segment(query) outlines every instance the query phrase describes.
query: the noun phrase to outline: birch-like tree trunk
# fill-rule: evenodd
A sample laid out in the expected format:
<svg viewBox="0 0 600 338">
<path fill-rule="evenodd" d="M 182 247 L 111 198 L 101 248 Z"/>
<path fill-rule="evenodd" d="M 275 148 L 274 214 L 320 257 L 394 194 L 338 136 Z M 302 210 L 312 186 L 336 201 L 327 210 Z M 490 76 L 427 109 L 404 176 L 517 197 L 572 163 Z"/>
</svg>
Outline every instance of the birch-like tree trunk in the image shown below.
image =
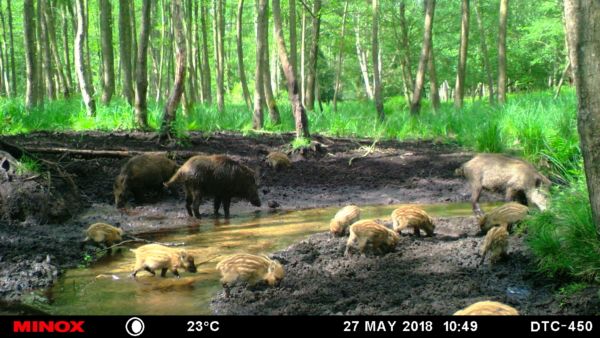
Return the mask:
<svg viewBox="0 0 600 338">
<path fill-rule="evenodd" d="M 87 111 L 88 116 L 95 116 L 96 112 L 96 106 L 94 98 L 94 90 L 88 68 L 86 67 L 85 54 L 84 50 L 87 37 L 86 14 L 86 10 L 84 2 L 86 0 L 76 0 L 77 31 L 75 37 L 75 68 L 83 101 Z"/>
</svg>

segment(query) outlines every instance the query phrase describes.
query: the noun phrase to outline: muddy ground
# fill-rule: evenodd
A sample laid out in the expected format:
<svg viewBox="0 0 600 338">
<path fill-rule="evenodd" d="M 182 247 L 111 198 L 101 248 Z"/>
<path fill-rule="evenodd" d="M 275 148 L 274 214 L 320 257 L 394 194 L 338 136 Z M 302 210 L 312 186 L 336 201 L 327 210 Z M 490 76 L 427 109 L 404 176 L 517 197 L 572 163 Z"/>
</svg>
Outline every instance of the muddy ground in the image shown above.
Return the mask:
<svg viewBox="0 0 600 338">
<path fill-rule="evenodd" d="M 491 272 L 477 268 L 475 252 L 479 239 L 469 235 L 472 228 L 469 219 L 455 219 L 457 225 L 448 224 L 449 235 L 429 239 L 415 240 L 407 236 L 394 254 L 381 258 L 358 258 L 349 261 L 342 257 L 343 240 L 320 234 L 275 255 L 285 263 L 288 275 L 281 289 L 255 292 L 245 291 L 226 301 L 218 297 L 214 306 L 217 313 L 298 313 L 314 314 L 337 313 L 402 313 L 445 314 L 475 299 L 490 297 L 503 300 L 509 286 L 530 290 L 525 313 L 592 313 L 589 304 L 574 295 L 572 307 L 552 306 L 556 302 L 571 304 L 553 296 L 556 287 L 549 281 L 529 273 L 531 259 L 518 238 L 513 239 L 514 258 Z M 293 138 L 293 134 L 251 136 L 229 133 L 202 134 L 193 132 L 188 139 L 167 146 L 159 145 L 155 133 L 43 133 L 3 137 L 4 141 L 29 149 L 65 148 L 82 150 L 169 151 L 181 165 L 191 154 L 227 154 L 260 171 L 260 195 L 264 205 L 258 209 L 245 202 L 233 203 L 231 210 L 232 215 L 251 212 L 269 213 L 268 201 L 275 201 L 285 210 L 342 205 L 347 203 L 366 204 L 465 202 L 470 197 L 467 185 L 452 172 L 472 155 L 454 145 L 423 141 L 413 142 L 379 141 L 370 149 L 374 141 L 323 137 L 313 138 L 324 146 L 322 152 L 312 152 L 305 156 L 293 156 L 293 168 L 277 172 L 267 167 L 263 161 L 263 150 L 284 150 Z M 84 230 L 91 223 L 101 221 L 121 226 L 126 232 L 137 234 L 158 231 L 172 227 L 193 226 L 199 222 L 187 216 L 182 195 L 150 196 L 143 206 L 132 203 L 124 211 L 114 208 L 112 189 L 114 178 L 128 158 L 111 154 L 77 154 L 61 152 L 33 151 L 36 156 L 58 164 L 71 176 L 81 195 L 73 218 L 60 222 L 49 220 L 8 223 L 0 220 L 0 302 L 16 302 L 31 290 L 49 286 L 63 268 L 83 264 L 84 252 L 79 244 Z M 206 200 L 201 207 L 202 217 L 212 217 L 212 203 Z M 499 200 L 501 195 L 483 194 L 482 201 Z M 389 279 L 390 274 L 403 277 Z M 365 289 L 364 282 L 374 287 Z"/>
</svg>

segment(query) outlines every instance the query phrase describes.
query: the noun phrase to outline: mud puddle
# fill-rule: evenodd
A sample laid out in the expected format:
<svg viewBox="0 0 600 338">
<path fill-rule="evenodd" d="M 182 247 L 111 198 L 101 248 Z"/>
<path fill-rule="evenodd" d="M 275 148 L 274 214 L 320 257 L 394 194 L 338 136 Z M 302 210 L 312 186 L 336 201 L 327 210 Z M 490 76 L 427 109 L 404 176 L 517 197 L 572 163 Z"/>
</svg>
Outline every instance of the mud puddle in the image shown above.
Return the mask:
<svg viewBox="0 0 600 338">
<path fill-rule="evenodd" d="M 200 265 L 196 274 L 183 273 L 181 279 L 176 279 L 168 272 L 167 278 L 153 277 L 145 272 L 139 273 L 137 280 L 129 278 L 134 262 L 134 256 L 127 246 L 114 255 L 103 257 L 89 268 L 70 269 L 58 280 L 49 292 L 50 306 L 46 310 L 53 314 L 87 314 L 91 315 L 112 314 L 126 315 L 131 314 L 149 315 L 170 314 L 212 314 L 209 301 L 221 290 L 218 273 L 214 270 L 216 263 L 224 256 L 238 252 L 269 253 L 281 250 L 306 238 L 310 235 L 328 230 L 328 222 L 339 207 L 283 212 L 268 214 L 248 214 L 228 220 L 205 218 L 193 226 L 186 226 L 170 230 L 138 235 L 154 241 L 184 243 L 184 248 L 194 254 L 197 262 L 210 261 Z M 441 204 L 421 205 L 433 216 L 450 216 L 469 215 L 471 211 L 468 202 L 458 204 Z M 362 218 L 388 218 L 391 211 L 400 205 L 362 207 Z"/>
</svg>

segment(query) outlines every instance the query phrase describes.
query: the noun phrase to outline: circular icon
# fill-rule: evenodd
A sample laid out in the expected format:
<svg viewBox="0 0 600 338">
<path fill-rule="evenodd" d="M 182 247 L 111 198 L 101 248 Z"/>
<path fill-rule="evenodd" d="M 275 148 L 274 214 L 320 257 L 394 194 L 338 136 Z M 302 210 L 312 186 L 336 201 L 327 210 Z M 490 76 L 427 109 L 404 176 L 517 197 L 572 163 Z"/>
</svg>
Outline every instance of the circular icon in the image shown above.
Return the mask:
<svg viewBox="0 0 600 338">
<path fill-rule="evenodd" d="M 125 328 L 127 333 L 131 336 L 138 336 L 142 334 L 145 328 L 144 322 L 139 318 L 137 317 L 131 317 L 126 323 Z"/>
</svg>

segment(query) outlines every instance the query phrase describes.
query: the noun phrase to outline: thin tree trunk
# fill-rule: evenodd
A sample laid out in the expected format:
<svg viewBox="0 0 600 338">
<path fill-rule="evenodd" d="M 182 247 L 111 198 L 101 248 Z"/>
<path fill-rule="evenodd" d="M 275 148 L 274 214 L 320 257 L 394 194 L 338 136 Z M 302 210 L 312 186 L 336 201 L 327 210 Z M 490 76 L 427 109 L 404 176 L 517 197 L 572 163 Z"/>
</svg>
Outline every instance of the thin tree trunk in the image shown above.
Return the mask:
<svg viewBox="0 0 600 338">
<path fill-rule="evenodd" d="M 295 73 L 287 54 L 282 28 L 280 4 L 279 0 L 273 0 L 272 3 L 274 25 L 279 58 L 286 78 L 289 96 L 295 121 L 296 137 L 310 137 L 308 125 L 308 120 L 303 106 L 300 97 L 299 87 L 297 82 Z"/>
<path fill-rule="evenodd" d="M 288 0 L 289 12 L 289 28 L 290 50 L 290 63 L 295 74 L 299 74 L 297 72 L 297 44 L 296 21 L 296 5 L 295 0 Z"/>
<path fill-rule="evenodd" d="M 244 100 L 249 110 L 252 109 L 252 103 L 249 92 L 247 84 L 244 65 L 243 48 L 243 41 L 242 24 L 243 12 L 244 0 L 239 0 L 238 5 L 236 28 L 237 35 L 236 36 L 237 49 L 238 67 L 239 74 L 243 93 Z"/>
<path fill-rule="evenodd" d="M 480 38 L 480 48 L 482 53 L 482 57 L 487 78 L 487 85 L 488 87 L 489 101 L 492 105 L 495 101 L 495 97 L 493 87 L 493 81 L 492 72 L 489 59 L 484 27 L 478 0 L 474 0 L 474 6 Z"/>
<path fill-rule="evenodd" d="M 454 95 L 454 106 L 458 109 L 462 108 L 463 104 L 466 73 L 468 46 L 469 20 L 470 13 L 469 4 L 469 0 L 461 0 L 461 26 L 460 41 L 459 56 Z"/>
<path fill-rule="evenodd" d="M 412 115 L 418 115 L 420 110 L 420 103 L 424 84 L 425 74 L 425 69 L 426 69 L 429 57 L 432 38 L 432 32 L 435 4 L 435 0 L 425 0 L 426 9 L 425 11 L 424 30 L 423 45 L 419 62 L 412 99 L 411 100 L 410 111 Z"/>
<path fill-rule="evenodd" d="M 206 6 L 204 0 L 202 0 L 201 5 L 201 15 L 200 15 L 202 31 L 202 69 L 203 77 L 202 75 L 203 83 L 202 88 L 203 92 L 203 96 L 206 103 L 211 104 L 212 102 L 211 77 L 209 61 L 208 49 L 207 26 L 206 19 L 207 15 L 207 11 Z"/>
<path fill-rule="evenodd" d="M 34 4 L 34 0 L 24 0 L 23 11 L 24 15 L 23 19 L 24 33 L 24 44 L 26 64 L 26 71 L 27 75 L 25 105 L 28 110 L 38 105 L 38 92 L 37 71 L 36 34 L 35 29 L 36 29 Z"/>
<path fill-rule="evenodd" d="M 318 53 L 320 30 L 320 18 L 321 0 L 314 0 L 312 12 L 314 16 L 312 19 L 312 34 L 311 47 L 309 52 L 308 71 L 308 75 L 306 81 L 305 106 L 308 111 L 314 110 L 315 92 L 315 85 L 317 74 Z"/>
<path fill-rule="evenodd" d="M 339 50 L 336 67 L 336 71 L 334 89 L 333 102 L 333 106 L 334 112 L 337 112 L 337 98 L 339 93 L 340 81 L 342 69 L 344 50 L 344 42 L 346 26 L 346 20 L 348 8 L 348 1 L 346 0 L 344 3 L 344 8 L 342 18 L 342 24 L 340 42 L 339 46 Z"/>
<path fill-rule="evenodd" d="M 110 103 L 114 91 L 115 85 L 113 40 L 112 37 L 112 6 L 109 0 L 99 0 L 100 12 L 100 24 L 102 59 L 103 68 L 102 85 L 102 103 L 106 105 Z"/>
<path fill-rule="evenodd" d="M 186 46 L 185 39 L 186 39 L 183 28 L 183 24 L 181 0 L 172 0 L 172 19 L 176 44 L 176 64 L 175 81 L 169 98 L 164 109 L 163 120 L 160 132 L 160 139 L 163 140 L 172 138 L 172 125 L 175 120 L 177 107 L 179 105 L 183 93 L 186 73 Z"/>
<path fill-rule="evenodd" d="M 200 25 L 199 6 L 198 1 L 193 1 L 194 6 L 193 33 L 193 44 L 194 46 L 192 51 L 195 62 L 196 80 L 197 82 L 196 87 L 198 92 L 200 103 L 205 101 L 204 95 L 204 91 L 203 87 L 204 81 L 202 71 L 202 62 L 200 50 L 200 36 L 199 29 Z"/>
<path fill-rule="evenodd" d="M 123 96 L 125 97 L 129 104 L 133 106 L 134 102 L 133 75 L 132 68 L 132 55 L 131 51 L 132 41 L 130 5 L 128 0 L 119 0 L 119 44 L 120 62 L 123 86 Z"/>
<path fill-rule="evenodd" d="M 383 110 L 383 104 L 381 90 L 381 79 L 379 53 L 380 52 L 379 47 L 378 35 L 379 27 L 379 5 L 378 0 L 372 0 L 372 10 L 373 14 L 372 31 L 372 58 L 373 62 L 374 96 L 375 105 L 378 115 L 379 120 L 382 121 L 386 118 Z"/>
<path fill-rule="evenodd" d="M 365 87 L 365 91 L 368 99 L 373 99 L 373 91 L 370 84 L 370 77 L 368 71 L 368 66 L 366 57 L 365 53 L 362 49 L 360 38 L 360 23 L 358 15 L 356 18 L 355 26 L 356 44 L 357 58 L 359 62 L 359 66 Z"/>
<path fill-rule="evenodd" d="M 224 44 L 223 38 L 224 34 L 224 23 L 223 4 L 223 0 L 215 0 L 214 14 L 215 48 L 216 71 L 217 93 L 217 106 L 219 113 L 224 111 Z"/>
<path fill-rule="evenodd" d="M 14 46 L 13 25 L 13 20 L 11 4 L 11 0 L 7 0 L 7 6 L 8 24 L 9 28 L 10 48 L 11 71 L 12 83 L 12 94 L 14 98 L 17 94 L 18 90 L 16 73 L 15 56 L 14 50 L 15 50 Z"/>
<path fill-rule="evenodd" d="M 557 87 L 555 94 L 553 98 L 556 99 L 557 99 L 560 94 L 562 86 L 564 82 L 564 80 L 571 69 L 571 63 L 572 62 L 568 61 L 566 66 L 562 74 L 558 84 Z"/>
<path fill-rule="evenodd" d="M 50 51 L 56 67 L 58 77 L 61 84 L 63 96 L 66 98 L 70 96 L 71 90 L 71 84 L 70 80 L 65 75 L 65 71 L 59 55 L 58 49 L 58 45 L 56 35 L 56 30 L 54 24 L 54 18 L 52 8 L 47 8 L 44 12 L 44 18 L 47 27 L 50 46 Z"/>
<path fill-rule="evenodd" d="M 0 50 L 0 93 L 3 89 L 8 97 L 12 96 L 12 91 L 10 79 L 10 70 L 8 65 L 9 63 L 9 56 L 8 52 L 9 50 L 6 33 L 6 26 L 3 12 L 1 6 L 1 0 L 0 2 L 0 20 L 2 28 L 2 50 Z"/>
<path fill-rule="evenodd" d="M 406 20 L 405 11 L 405 1 L 403 0 L 400 3 L 400 17 L 401 39 L 401 45 L 403 50 L 401 60 L 401 65 L 406 98 L 408 103 L 413 95 L 414 86 L 412 70 L 412 65 L 410 57 L 410 48 L 408 26 Z"/>
<path fill-rule="evenodd" d="M 193 46 L 191 39 L 194 34 L 191 34 L 192 18 L 192 5 L 191 0 L 184 0 L 183 3 L 184 9 L 183 13 L 184 15 L 183 24 L 184 32 L 186 37 L 185 41 L 186 45 L 186 62 L 187 72 L 186 83 L 184 87 L 183 102 L 183 111 L 186 116 L 190 115 L 193 108 L 193 104 L 195 100 L 195 95 L 196 91 L 195 84 L 195 73 L 193 65 L 193 54 L 191 53 Z"/>
<path fill-rule="evenodd" d="M 162 93 L 163 71 L 163 67 L 165 58 L 166 30 L 167 24 L 165 4 L 165 0 L 161 0 L 161 39 L 158 70 L 157 75 L 156 91 L 155 102 L 159 102 Z"/>
<path fill-rule="evenodd" d="M 598 133 L 600 127 L 600 80 L 597 75 L 600 68 L 600 42 L 598 38 L 600 34 L 600 2 L 593 0 L 564 0 L 566 24 L 566 31 L 569 47 L 569 58 L 573 72 L 578 100 L 578 129 L 584 163 L 585 173 L 593 220 L 596 226 L 597 231 L 600 231 L 600 167 L 597 163 L 600 163 L 600 137 Z"/>
<path fill-rule="evenodd" d="M 270 56 L 269 58 L 268 27 L 268 0 L 267 1 L 265 10 L 264 31 L 264 42 L 263 40 L 264 47 L 262 50 L 264 54 L 263 61 L 263 81 L 265 101 L 266 105 L 268 109 L 270 119 L 272 124 L 276 125 L 280 124 L 280 116 L 273 92 L 271 82 L 271 73 L 269 64 Z"/>
<path fill-rule="evenodd" d="M 433 40 L 429 50 L 428 69 L 429 73 L 430 91 L 430 97 L 432 105 L 434 112 L 439 111 L 440 107 L 440 98 L 438 89 L 436 69 L 435 62 L 433 46 Z"/>
<path fill-rule="evenodd" d="M 255 82 L 254 101 L 253 124 L 253 129 L 261 129 L 263 125 L 263 119 L 264 121 L 262 106 L 263 108 L 263 94 L 264 88 L 263 79 L 264 81 L 263 74 L 264 58 L 265 54 L 262 50 L 267 47 L 264 45 L 265 37 L 265 26 L 266 14 L 267 0 L 256 0 L 256 51 Z"/>
<path fill-rule="evenodd" d="M 138 44 L 136 27 L 136 20 L 135 1 L 129 1 L 129 14 L 130 12 L 129 20 L 131 35 L 131 50 L 133 51 L 131 54 L 131 63 L 132 67 L 131 70 L 134 81 L 137 73 L 137 58 Z"/>
<path fill-rule="evenodd" d="M 75 38 L 75 68 L 84 104 L 86 108 L 88 116 L 95 116 L 96 112 L 96 105 L 93 97 L 94 93 L 94 89 L 92 85 L 90 75 L 86 66 L 84 53 L 85 41 L 87 38 L 87 28 L 85 24 L 86 20 L 85 16 L 86 16 L 84 0 L 76 0 L 77 18 L 77 32 Z"/>
<path fill-rule="evenodd" d="M 506 87 L 507 83 L 506 64 L 506 31 L 507 27 L 508 5 L 509 0 L 500 0 L 499 30 L 498 45 L 498 102 L 502 104 L 506 102 Z"/>
<path fill-rule="evenodd" d="M 306 10 L 303 6 L 302 14 L 301 35 L 301 49 L 300 56 L 301 60 L 300 65 L 300 74 L 301 80 L 300 78 L 301 94 L 301 103 L 305 104 L 306 81 L 305 72 L 305 49 L 306 45 L 305 41 L 306 29 Z"/>
<path fill-rule="evenodd" d="M 147 114 L 147 89 L 148 85 L 147 72 L 147 53 L 151 28 L 150 24 L 151 4 L 151 0 L 144 0 L 142 7 L 142 16 L 140 36 L 137 53 L 136 81 L 135 104 L 135 112 L 136 122 L 139 128 L 143 130 L 148 129 Z"/>
<path fill-rule="evenodd" d="M 44 13 L 46 12 L 47 0 L 38 0 L 38 15 L 40 31 L 39 39 L 40 46 L 42 46 L 41 51 L 42 72 L 44 76 L 44 81 L 46 89 L 46 96 L 51 100 L 56 100 L 56 90 L 53 79 L 53 71 L 48 33 L 47 23 L 44 19 Z"/>
</svg>

